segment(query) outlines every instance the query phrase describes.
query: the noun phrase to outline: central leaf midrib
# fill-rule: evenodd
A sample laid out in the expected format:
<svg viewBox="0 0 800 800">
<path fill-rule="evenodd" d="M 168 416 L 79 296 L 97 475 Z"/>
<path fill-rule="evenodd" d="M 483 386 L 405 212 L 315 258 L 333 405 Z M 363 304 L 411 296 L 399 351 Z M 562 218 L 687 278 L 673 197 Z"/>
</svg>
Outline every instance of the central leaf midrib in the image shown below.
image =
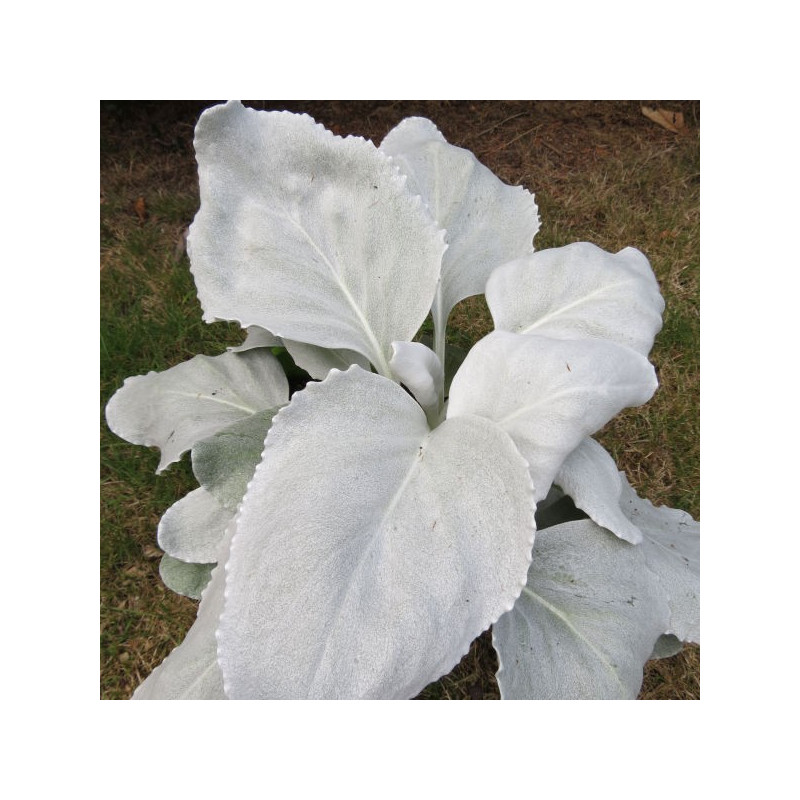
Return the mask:
<svg viewBox="0 0 800 800">
<path fill-rule="evenodd" d="M 287 213 L 286 218 L 303 236 L 327 267 L 335 283 L 356 316 L 359 323 L 367 338 L 375 359 L 375 365 L 379 372 L 387 377 L 391 377 L 391 372 L 385 358 L 379 342 L 372 328 L 355 299 L 350 292 L 339 271 L 309 233 L 304 226 Z"/>
<path fill-rule="evenodd" d="M 235 403 L 231 401 L 202 392 L 188 392 L 171 389 L 169 393 L 181 397 L 191 398 L 197 400 L 206 400 L 211 402 L 229 406 L 245 412 L 249 415 L 256 413 L 257 409 Z"/>
<path fill-rule="evenodd" d="M 605 295 L 618 287 L 623 286 L 633 281 L 625 280 L 596 289 L 572 302 L 546 314 L 539 318 L 523 329 L 518 333 L 526 334 L 573 309 L 590 302 L 596 297 Z"/>
<path fill-rule="evenodd" d="M 620 679 L 618 673 L 600 650 L 585 636 L 579 631 L 565 613 L 539 595 L 527 586 L 524 586 L 521 592 L 537 602 L 559 620 L 575 637 L 589 648 L 612 675 L 624 694 L 627 694 L 626 688 Z"/>
<path fill-rule="evenodd" d="M 547 394 L 541 399 L 519 407 L 500 419 L 495 420 L 498 425 L 504 426 L 515 418 L 525 415 L 534 411 L 542 405 L 551 405 L 557 400 L 570 395 L 579 393 L 582 389 L 586 390 L 586 386 L 572 387 L 551 394 Z M 614 389 L 627 391 L 637 388 L 641 384 L 631 383 L 618 383 L 613 385 Z"/>
<path fill-rule="evenodd" d="M 356 582 L 356 578 L 361 572 L 367 557 L 381 538 L 381 534 L 384 530 L 386 521 L 391 515 L 411 482 L 421 460 L 421 456 L 424 452 L 425 443 L 429 437 L 425 437 L 422 445 L 415 445 L 410 466 L 398 486 L 379 521 L 372 529 L 372 534 L 363 548 L 360 556 L 350 573 L 349 579 L 338 595 L 335 613 L 326 627 L 328 634 L 324 639 L 323 645 L 311 673 L 312 679 L 309 685 L 313 686 L 330 644 L 334 637 L 334 632 L 339 622 L 347 598 Z"/>
</svg>

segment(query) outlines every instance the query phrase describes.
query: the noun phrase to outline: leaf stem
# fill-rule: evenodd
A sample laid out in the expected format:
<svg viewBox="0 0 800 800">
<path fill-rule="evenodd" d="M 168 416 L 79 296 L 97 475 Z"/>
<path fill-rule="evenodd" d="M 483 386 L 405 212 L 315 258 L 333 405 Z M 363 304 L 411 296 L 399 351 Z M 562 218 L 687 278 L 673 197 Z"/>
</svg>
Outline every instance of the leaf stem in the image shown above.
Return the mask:
<svg viewBox="0 0 800 800">
<path fill-rule="evenodd" d="M 446 333 L 447 319 L 443 316 L 441 282 L 437 288 L 432 313 L 434 332 L 434 351 L 439 360 L 443 370 L 444 370 L 446 362 Z M 438 425 L 442 420 L 444 409 L 444 379 L 438 391 L 438 399 L 435 422 L 429 420 L 432 429 Z"/>
</svg>

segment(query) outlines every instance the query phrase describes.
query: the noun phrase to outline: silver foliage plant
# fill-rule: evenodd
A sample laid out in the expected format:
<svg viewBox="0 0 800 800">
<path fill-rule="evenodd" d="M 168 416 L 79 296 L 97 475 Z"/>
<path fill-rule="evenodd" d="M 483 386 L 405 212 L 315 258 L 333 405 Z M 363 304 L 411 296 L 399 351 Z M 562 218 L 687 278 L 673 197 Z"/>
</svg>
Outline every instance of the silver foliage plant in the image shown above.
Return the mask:
<svg viewBox="0 0 800 800">
<path fill-rule="evenodd" d="M 503 699 L 636 698 L 647 659 L 676 653 L 682 642 L 699 642 L 699 526 L 688 514 L 641 500 L 593 435 L 623 408 L 647 403 L 658 385 L 649 356 L 665 303 L 646 257 L 633 247 L 612 255 L 587 242 L 535 252 L 532 243 L 540 222 L 532 193 L 503 183 L 468 151 L 451 145 L 427 118 L 406 118 L 377 146 L 361 138 L 336 136 L 305 114 L 255 111 L 233 102 L 207 109 L 195 128 L 201 206 L 189 233 L 189 256 L 205 321 L 234 320 L 248 331 L 244 344 L 214 358 L 201 355 L 162 372 L 127 379 L 106 407 L 108 427 L 129 442 L 160 448 L 159 473 L 189 450 L 199 486 L 167 510 L 158 527 L 162 578 L 171 589 L 201 599 L 196 621 L 184 640 L 136 690 L 134 699 L 410 698 L 455 667 L 475 638 L 490 627 L 500 666 L 497 678 Z M 447 316 L 461 299 L 484 292 L 496 328 L 459 360 L 446 345 Z M 292 396 L 275 352 L 285 348 L 313 380 Z M 434 324 L 431 346 L 413 340 L 430 313 Z"/>
</svg>

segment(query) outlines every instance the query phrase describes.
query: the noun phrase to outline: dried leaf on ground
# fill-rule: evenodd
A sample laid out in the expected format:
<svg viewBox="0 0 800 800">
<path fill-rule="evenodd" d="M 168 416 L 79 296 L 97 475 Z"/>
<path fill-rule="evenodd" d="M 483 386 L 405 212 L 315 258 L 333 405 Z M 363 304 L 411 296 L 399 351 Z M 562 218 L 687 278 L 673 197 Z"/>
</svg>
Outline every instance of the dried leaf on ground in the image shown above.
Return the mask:
<svg viewBox="0 0 800 800">
<path fill-rule="evenodd" d="M 136 200 L 134 204 L 134 210 L 138 217 L 141 222 L 145 221 L 147 214 L 147 210 L 145 200 L 143 196 L 139 196 Z"/>
<path fill-rule="evenodd" d="M 654 108 L 646 106 L 642 106 L 641 111 L 647 118 L 664 128 L 672 132 L 679 133 L 685 128 L 683 113 L 660 108 Z"/>
</svg>

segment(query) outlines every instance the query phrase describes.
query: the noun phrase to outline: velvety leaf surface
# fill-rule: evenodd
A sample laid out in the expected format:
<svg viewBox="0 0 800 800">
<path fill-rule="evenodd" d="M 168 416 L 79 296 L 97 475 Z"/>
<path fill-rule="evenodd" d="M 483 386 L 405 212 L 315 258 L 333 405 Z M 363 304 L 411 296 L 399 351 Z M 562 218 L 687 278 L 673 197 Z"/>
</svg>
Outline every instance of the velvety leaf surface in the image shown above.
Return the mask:
<svg viewBox="0 0 800 800">
<path fill-rule="evenodd" d="M 638 496 L 621 472 L 622 487 L 621 508 L 625 514 L 643 533 L 642 548 L 647 564 L 659 577 L 669 602 L 671 614 L 669 626 L 661 633 L 673 634 L 683 642 L 700 643 L 700 525 L 687 512 L 663 506 L 656 507 L 649 501 Z"/>
<path fill-rule="evenodd" d="M 488 278 L 495 267 L 533 251 L 532 239 L 540 227 L 534 196 L 522 187 L 505 185 L 494 173 L 478 161 L 471 151 L 449 144 L 431 121 L 421 117 L 411 117 L 404 120 L 386 135 L 380 146 L 408 177 L 409 190 L 421 195 L 437 223 L 447 231 L 448 248 L 443 257 L 441 283 L 432 311 L 437 331 L 443 330 L 450 312 L 457 302 L 472 295 L 483 293 Z"/>
<path fill-rule="evenodd" d="M 317 380 L 322 380 L 327 376 L 331 369 L 346 370 L 349 366 L 356 364 L 366 370 L 370 370 L 370 362 L 366 357 L 352 350 L 326 348 L 285 339 L 284 343 L 289 353 L 298 366 L 308 372 L 311 377 Z"/>
<path fill-rule="evenodd" d="M 645 355 L 649 353 L 655 336 L 661 328 L 664 302 L 648 259 L 639 250 L 629 247 L 612 255 L 591 243 L 579 242 L 558 248 L 546 249 L 502 265 L 493 272 L 486 285 L 486 299 L 497 328 L 523 334 L 529 333 L 569 338 L 588 337 L 605 339 L 625 345 Z"/>
<path fill-rule="evenodd" d="M 683 649 L 683 642 L 675 636 L 671 634 L 666 634 L 659 637 L 649 658 L 654 659 L 668 658 L 677 654 Z"/>
<path fill-rule="evenodd" d="M 278 408 L 273 408 L 257 413 L 238 422 L 197 443 L 192 450 L 192 465 L 194 473 L 203 488 L 222 506 L 232 512 L 238 507 L 263 452 L 264 442 Z"/>
<path fill-rule="evenodd" d="M 619 504 L 622 492 L 622 480 L 615 461 L 602 446 L 591 438 L 587 438 L 570 454 L 561 466 L 554 480 L 574 502 L 582 510 L 595 522 L 626 541 L 636 544 L 642 541 L 642 532 L 625 516 Z"/>
<path fill-rule="evenodd" d="M 473 347 L 453 380 L 450 390 L 447 419 L 467 414 L 481 416 L 495 422 L 510 435 L 529 464 L 538 501 L 545 497 L 559 468 L 568 455 L 587 437 L 598 430 L 625 407 L 643 404 L 649 400 L 658 385 L 654 370 L 645 357 L 626 347 L 598 339 L 566 340 L 496 331 L 482 339 Z"/>
<path fill-rule="evenodd" d="M 219 629 L 219 653 L 227 693 L 234 698 L 409 698 L 451 669 L 467 651 L 472 640 L 512 605 L 525 580 L 534 532 L 532 488 L 526 465 L 507 435 L 489 421 L 473 417 L 448 420 L 431 432 L 421 408 L 398 384 L 354 366 L 345 373 L 332 372 L 324 382 L 311 384 L 276 416 L 263 455 L 241 507 L 228 568 L 227 598 Z"/>
<path fill-rule="evenodd" d="M 444 369 L 435 352 L 421 342 L 396 342 L 392 344 L 393 354 L 389 364 L 395 377 L 399 382 L 406 386 L 426 412 L 436 409 L 444 390 Z"/>
<path fill-rule="evenodd" d="M 160 576 L 167 587 L 178 594 L 189 597 L 196 600 L 201 598 L 202 593 L 210 580 L 211 571 L 215 567 L 215 563 L 187 563 L 166 554 L 162 557 L 159 567 Z"/>
<path fill-rule="evenodd" d="M 283 346 L 283 341 L 266 330 L 257 326 L 251 326 L 246 329 L 247 332 L 245 340 L 240 346 L 227 348 L 231 352 L 243 352 L 247 350 L 262 347 L 270 347 Z"/>
<path fill-rule="evenodd" d="M 411 196 L 395 167 L 372 143 L 355 137 L 338 138 L 306 115 L 257 111 L 233 102 L 204 111 L 195 130 L 195 146 L 199 168 L 201 207 L 191 227 L 187 245 L 205 320 L 237 320 L 244 326 L 257 325 L 282 338 L 360 352 L 385 375 L 391 341 L 411 339 L 426 317 L 436 290 L 444 247 L 443 232 L 437 229 L 419 199 Z"/>
<path fill-rule="evenodd" d="M 167 553 L 175 558 L 186 562 L 203 563 L 214 563 L 218 560 L 220 547 L 226 529 L 235 515 L 235 507 L 231 509 L 223 507 L 213 495 L 201 487 L 190 492 L 167 509 L 158 525 L 158 545 Z"/>
<path fill-rule="evenodd" d="M 538 532 L 527 583 L 512 611 L 500 618 L 493 628 L 493 641 L 499 660 L 498 682 L 503 699 L 635 699 L 642 684 L 643 669 L 670 614 L 657 578 L 646 566 L 641 546 L 627 544 L 587 519 L 562 524 Z"/>
<path fill-rule="evenodd" d="M 161 472 L 197 442 L 234 423 L 264 409 L 278 406 L 288 402 L 288 382 L 278 361 L 268 349 L 260 348 L 240 353 L 228 352 L 212 357 L 200 355 L 166 370 L 126 379 L 122 387 L 113 395 L 106 408 L 107 423 L 114 433 L 131 443 L 159 447 L 162 453 L 157 472 Z"/>
</svg>

